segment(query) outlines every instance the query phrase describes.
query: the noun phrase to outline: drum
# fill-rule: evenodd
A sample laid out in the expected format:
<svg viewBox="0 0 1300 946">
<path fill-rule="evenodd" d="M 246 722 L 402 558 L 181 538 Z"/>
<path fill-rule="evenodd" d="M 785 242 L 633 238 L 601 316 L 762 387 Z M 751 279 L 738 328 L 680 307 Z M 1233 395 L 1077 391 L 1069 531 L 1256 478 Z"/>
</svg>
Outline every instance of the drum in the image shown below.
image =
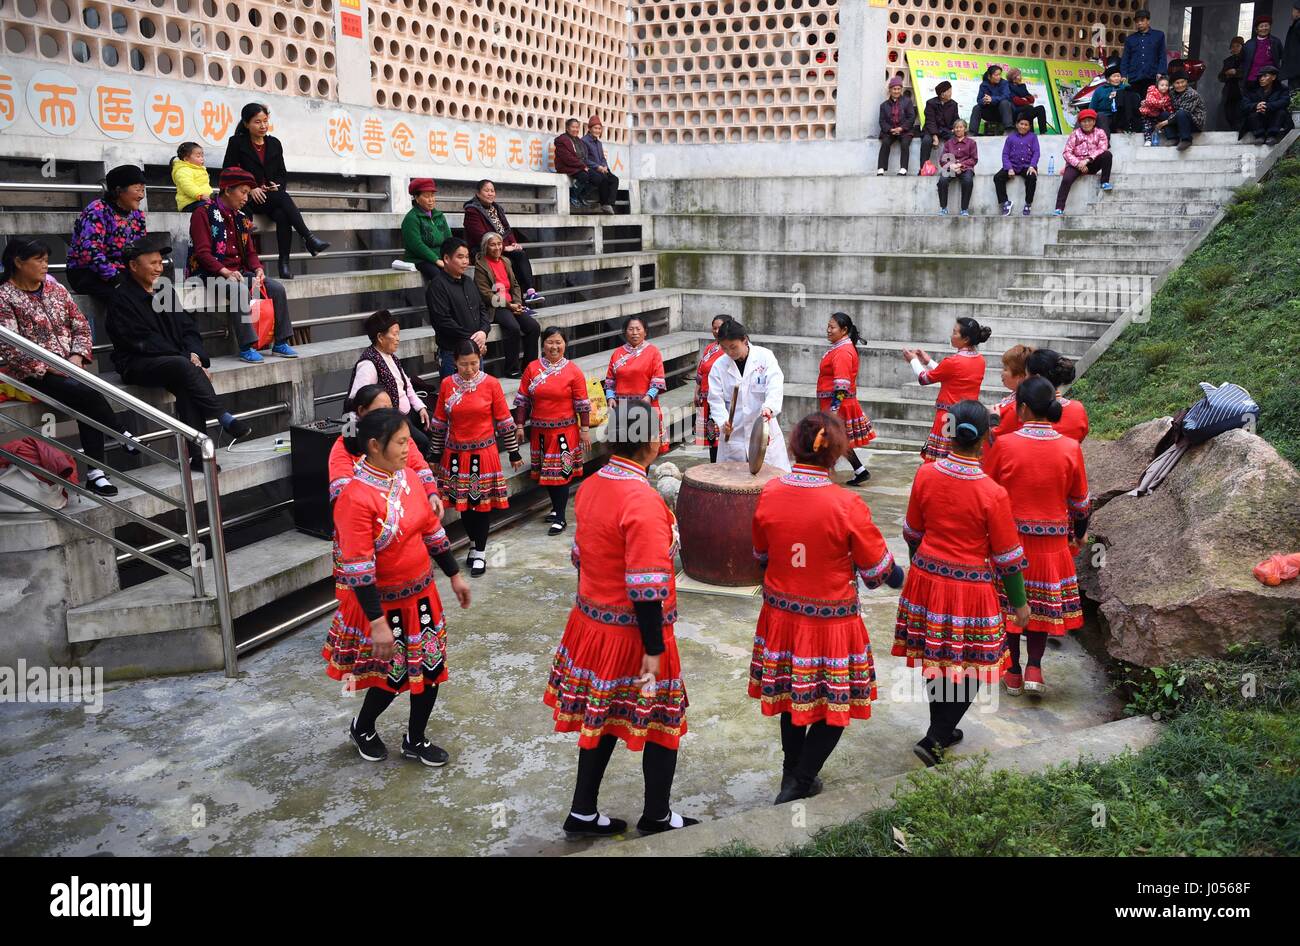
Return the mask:
<svg viewBox="0 0 1300 946">
<path fill-rule="evenodd" d="M 746 461 L 696 465 L 685 471 L 675 510 L 679 530 L 683 570 L 689 577 L 705 583 L 724 586 L 745 586 L 762 584 L 762 571 L 753 555 L 752 522 L 760 492 L 767 481 L 782 474 L 780 469 L 764 464 L 757 474 L 751 474 Z"/>
</svg>

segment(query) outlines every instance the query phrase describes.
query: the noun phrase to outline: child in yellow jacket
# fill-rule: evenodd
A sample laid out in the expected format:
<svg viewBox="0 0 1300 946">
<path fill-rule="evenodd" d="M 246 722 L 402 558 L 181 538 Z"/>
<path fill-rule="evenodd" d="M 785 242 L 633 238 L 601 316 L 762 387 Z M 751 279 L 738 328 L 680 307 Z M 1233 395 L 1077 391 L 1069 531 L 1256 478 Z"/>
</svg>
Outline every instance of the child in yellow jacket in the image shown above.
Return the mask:
<svg viewBox="0 0 1300 946">
<path fill-rule="evenodd" d="M 197 142 L 184 142 L 178 148 L 176 157 L 171 160 L 171 176 L 176 189 L 176 203 L 179 211 L 190 211 L 200 202 L 208 200 L 213 190 L 207 169 L 204 164 L 204 153 L 202 148 Z"/>
</svg>

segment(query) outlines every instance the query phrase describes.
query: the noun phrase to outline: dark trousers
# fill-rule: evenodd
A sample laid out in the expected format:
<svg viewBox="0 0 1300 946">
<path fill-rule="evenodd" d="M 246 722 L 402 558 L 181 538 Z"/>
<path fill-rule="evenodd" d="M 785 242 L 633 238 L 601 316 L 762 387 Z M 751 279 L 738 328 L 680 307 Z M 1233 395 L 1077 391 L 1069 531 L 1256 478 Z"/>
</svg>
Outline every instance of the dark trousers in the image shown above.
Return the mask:
<svg viewBox="0 0 1300 946">
<path fill-rule="evenodd" d="M 145 387 L 160 387 L 169 391 L 175 398 L 175 412 L 178 420 L 201 433 L 205 432 L 206 420 L 219 418 L 226 410 L 203 369 L 195 365 L 184 355 L 133 358 L 121 377 L 125 383 Z"/>
<path fill-rule="evenodd" d="M 945 748 L 951 739 L 953 732 L 975 698 L 978 687 L 978 679 L 972 675 L 956 682 L 940 677 L 931 679 L 927 684 L 927 695 L 929 702 L 930 725 L 925 738 L 933 745 Z"/>
<path fill-rule="evenodd" d="M 1262 113 L 1252 110 L 1248 113 L 1245 120 L 1246 130 L 1253 133 L 1256 137 L 1281 136 L 1289 129 L 1291 121 L 1288 109 L 1280 108 L 1266 111 Z"/>
<path fill-rule="evenodd" d="M 1224 90 L 1222 98 L 1222 106 L 1225 120 L 1228 128 L 1234 130 L 1239 130 L 1242 124 L 1243 112 L 1241 94 L 1237 83 L 1224 83 Z M 1230 95 L 1229 89 L 1233 90 Z"/>
<path fill-rule="evenodd" d="M 410 697 L 410 712 L 407 735 L 412 744 L 423 744 L 428 721 L 436 702 L 439 685 L 426 686 L 419 694 L 412 693 Z M 397 694 L 377 687 L 371 687 L 366 689 L 366 695 L 361 709 L 356 718 L 356 727 L 358 732 L 365 735 L 375 732 L 375 726 L 378 718 L 396 699 Z"/>
<path fill-rule="evenodd" d="M 833 751 L 843 733 L 844 727 L 828 725 L 823 720 L 808 726 L 794 726 L 791 713 L 781 713 L 780 724 L 783 753 L 783 774 L 794 776 L 805 789 L 818 774 Z"/>
<path fill-rule="evenodd" d="M 206 306 L 210 311 L 224 312 L 228 314 L 234 335 L 241 350 L 256 345 L 258 334 L 251 318 L 251 295 L 254 276 L 245 273 L 243 280 L 238 283 L 215 276 L 205 276 Z M 283 284 L 269 277 L 264 277 L 263 295 L 272 301 L 275 313 L 274 326 L 274 342 L 288 342 L 293 336 L 293 327 L 289 315 L 288 301 Z"/>
<path fill-rule="evenodd" d="M 1139 126 L 1139 108 L 1141 100 L 1134 95 L 1132 89 L 1120 91 L 1115 97 L 1115 111 L 1098 111 L 1097 124 L 1109 135 L 1115 132 L 1124 132 L 1136 130 Z"/>
<path fill-rule="evenodd" d="M 983 116 L 986 111 L 996 115 L 998 120 L 1003 126 L 1005 131 L 1013 125 L 1014 111 L 1013 103 L 1008 99 L 987 105 L 978 102 L 972 109 L 969 133 L 973 135 L 980 135 L 981 121 L 988 120 Z"/>
<path fill-rule="evenodd" d="M 1024 181 L 1025 195 L 1025 205 L 1032 206 L 1036 189 L 1037 175 L 1027 173 L 1027 169 L 1018 169 L 1016 176 Z M 994 182 L 998 201 L 1000 205 L 1008 203 L 1007 184 L 1011 174 L 1004 168 L 994 174 Z"/>
<path fill-rule="evenodd" d="M 489 533 L 492 513 L 488 511 L 465 510 L 460 516 L 464 529 L 473 549 L 481 551 L 485 549 Z"/>
<path fill-rule="evenodd" d="M 965 170 L 954 178 L 947 177 L 942 174 L 938 176 L 937 185 L 940 207 L 947 209 L 949 186 L 954 179 L 959 182 L 961 195 L 961 210 L 968 210 L 973 189 L 973 170 Z"/>
<path fill-rule="evenodd" d="M 1062 173 L 1061 180 L 1056 200 L 1056 209 L 1064 210 L 1070 190 L 1074 183 L 1083 173 L 1072 165 L 1067 163 Z M 1107 183 L 1110 176 L 1113 158 L 1112 153 L 1108 150 L 1088 162 L 1089 169 L 1087 174 L 1098 174 L 1102 183 Z"/>
<path fill-rule="evenodd" d="M 24 379 L 26 384 L 111 429 L 118 429 L 114 409 L 103 395 L 77 380 L 64 375 L 55 375 L 48 371 L 43 376 Z M 89 459 L 100 462 L 104 461 L 105 434 L 91 425 L 77 420 L 82 450 Z"/>
<path fill-rule="evenodd" d="M 508 375 L 520 369 L 521 347 L 524 366 L 538 357 L 538 343 L 540 336 L 540 326 L 533 317 L 523 313 L 517 315 L 507 308 L 496 308 L 494 312 L 494 322 L 501 327 L 502 335 L 503 359 L 503 372 Z"/>
<path fill-rule="evenodd" d="M 1016 109 L 1017 115 L 1024 110 L 1028 112 L 1032 115 L 1031 126 L 1034 120 L 1038 125 L 1038 133 L 1041 135 L 1048 134 L 1047 119 L 1047 114 L 1044 106 L 1036 105 L 1030 105 Z"/>
<path fill-rule="evenodd" d="M 1146 95 L 1150 88 L 1156 81 L 1155 77 L 1136 79 L 1129 77 L 1129 90 L 1133 98 L 1139 103 L 1145 99 Z"/>
<path fill-rule="evenodd" d="M 952 137 L 951 134 L 938 136 L 940 142 L 938 146 L 933 145 L 933 135 L 924 132 L 921 136 L 920 161 L 922 167 L 930 158 L 933 150 L 941 150 L 943 144 L 948 138 Z"/>
<path fill-rule="evenodd" d="M 647 820 L 663 820 L 671 814 L 670 797 L 678 752 L 647 741 L 642 752 L 642 763 L 645 792 L 643 815 Z M 571 805 L 571 812 L 589 816 L 598 812 L 598 793 L 606 768 L 618 741 L 613 735 L 602 736 L 596 747 L 580 750 L 576 785 Z"/>
<path fill-rule="evenodd" d="M 580 196 L 585 196 L 593 189 L 596 193 L 596 203 L 603 205 L 613 205 L 616 198 L 619 181 L 618 177 L 612 173 L 603 173 L 590 169 L 571 176 L 573 181 Z"/>
<path fill-rule="evenodd" d="M 454 348 L 449 347 L 445 348 L 439 345 L 439 367 L 440 379 L 448 377 L 456 373 L 456 369 L 454 353 Z"/>
<path fill-rule="evenodd" d="M 414 263 L 415 267 L 422 275 L 426 281 L 433 280 L 440 271 L 440 267 L 431 262 L 420 260 Z"/>
<path fill-rule="evenodd" d="M 570 484 L 547 487 L 548 494 L 551 502 L 553 512 L 557 514 L 560 520 L 566 519 L 568 501 L 570 492 Z"/>
<path fill-rule="evenodd" d="M 1191 141 L 1195 132 L 1200 130 L 1195 125 L 1191 115 L 1187 111 L 1180 109 L 1175 111 L 1171 122 L 1177 129 L 1179 141 Z"/>
<path fill-rule="evenodd" d="M 251 203 L 244 210 L 269 216 L 276 227 L 278 256 L 280 264 L 287 264 L 291 250 L 293 233 L 295 229 L 305 241 L 311 233 L 291 196 L 284 189 L 274 191 L 266 191 L 266 199 L 262 204 Z"/>
<path fill-rule="evenodd" d="M 530 262 L 525 251 L 522 249 L 502 254 L 510 260 L 512 268 L 521 288 L 525 292 L 531 289 L 535 289 L 534 277 Z"/>
<path fill-rule="evenodd" d="M 899 135 L 895 135 L 885 132 L 881 134 L 878 161 L 878 169 L 883 170 L 888 170 L 889 156 L 895 142 L 900 143 L 900 158 L 899 167 L 903 170 L 908 169 L 910 154 L 910 147 L 913 135 L 909 132 L 905 132 Z"/>
<path fill-rule="evenodd" d="M 1143 125 L 1144 137 L 1148 140 L 1152 139 L 1153 134 L 1157 133 L 1156 124 L 1162 121 L 1167 121 L 1172 118 L 1172 114 L 1167 112 L 1162 112 L 1155 116 L 1144 116 L 1143 121 Z"/>
</svg>

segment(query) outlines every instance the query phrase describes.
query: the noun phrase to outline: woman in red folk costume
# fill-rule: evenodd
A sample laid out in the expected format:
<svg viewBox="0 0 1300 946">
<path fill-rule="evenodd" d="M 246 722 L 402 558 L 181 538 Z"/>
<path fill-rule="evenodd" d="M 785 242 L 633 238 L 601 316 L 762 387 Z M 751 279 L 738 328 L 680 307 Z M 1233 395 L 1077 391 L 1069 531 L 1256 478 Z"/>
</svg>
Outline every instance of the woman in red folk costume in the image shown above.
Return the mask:
<svg viewBox="0 0 1300 946">
<path fill-rule="evenodd" d="M 470 591 L 457 566 L 446 535 L 421 486 L 411 481 L 407 456 L 413 448 L 407 423 L 401 412 L 390 408 L 370 411 L 359 423 L 353 449 L 365 455 L 335 503 L 334 571 L 339 605 L 322 652 L 331 679 L 348 681 L 349 690 L 366 690 L 365 701 L 350 727 L 350 736 L 364 760 L 377 762 L 387 758 L 387 750 L 375 727 L 378 718 L 401 692 L 411 692 L 410 722 L 402 741 L 401 756 L 435 768 L 448 762 L 448 754 L 424 737 L 440 684 L 447 679 L 445 619 L 432 568 L 434 561 L 451 580 L 451 586 L 462 608 L 470 607 Z"/>
<path fill-rule="evenodd" d="M 1080 401 L 1060 396 L 1061 389 L 1075 381 L 1075 367 L 1073 361 L 1050 349 L 1039 349 L 1031 352 L 1026 359 L 1026 369 L 1030 377 L 1036 376 L 1046 378 L 1053 386 L 1062 409 L 1060 418 L 1051 424 L 1054 430 L 1081 444 L 1089 432 L 1089 420 L 1086 410 Z M 1015 432 L 1020 428 L 1022 422 L 1017 411 L 1002 411 L 993 439 Z"/>
<path fill-rule="evenodd" d="M 716 421 L 710 417 L 708 402 L 708 383 L 709 373 L 715 362 L 725 354 L 718 341 L 718 335 L 721 327 L 732 320 L 729 315 L 721 314 L 714 317 L 711 324 L 713 339 L 705 348 L 701 354 L 696 374 L 696 393 L 695 397 L 696 417 L 695 441 L 697 445 L 709 447 L 710 462 L 716 462 L 717 458 L 719 429 Z"/>
<path fill-rule="evenodd" d="M 779 715 L 784 761 L 782 783 L 776 804 L 816 795 L 822 789 L 818 774 L 852 719 L 868 719 L 875 696 L 875 671 L 868 634 L 858 609 L 857 578 L 870 589 L 885 583 L 899 589 L 904 578 L 862 498 L 830 480 L 830 471 L 848 448 L 844 425 L 835 415 L 820 411 L 801 420 L 789 437 L 793 471 L 767 483 L 759 497 L 752 525 L 755 554 L 764 565 L 763 604 L 758 620 L 749 675 L 748 695 L 761 701 L 763 715 Z"/>
<path fill-rule="evenodd" d="M 363 385 L 350 399 L 348 423 L 345 427 L 345 435 L 339 437 L 332 447 L 328 459 L 329 497 L 332 504 L 353 476 L 357 467 L 364 459 L 364 454 L 353 454 L 349 448 L 349 429 L 353 432 L 360 419 L 373 410 L 393 408 L 393 404 L 387 390 L 380 384 Z M 436 476 L 417 448 L 409 450 L 407 463 L 408 481 L 413 485 L 418 483 L 427 496 L 436 516 L 441 519 L 444 511 L 438 492 Z"/>
<path fill-rule="evenodd" d="M 680 736 L 685 733 L 687 700 L 673 628 L 676 617 L 675 569 L 676 525 L 672 513 L 647 480 L 646 468 L 658 455 L 660 445 L 654 416 L 645 402 L 625 401 L 610 416 L 611 460 L 578 489 L 575 506 L 577 521 L 573 558 L 578 571 L 578 591 L 552 665 L 543 703 L 552 708 L 556 731 L 580 734 L 576 785 L 569 814 L 562 827 L 569 838 L 615 835 L 627 830 L 626 822 L 599 814 L 598 793 L 604 772 L 619 738 L 633 751 L 641 751 L 646 803 L 636 829 L 643 834 L 658 833 L 698 823 L 670 810 L 670 798 Z"/>
<path fill-rule="evenodd" d="M 626 344 L 615 350 L 611 357 L 604 385 L 605 394 L 612 408 L 616 400 L 648 400 L 652 405 L 657 416 L 660 453 L 667 453 L 670 447 L 665 434 L 662 411 L 658 399 L 666 387 L 665 369 L 662 354 L 656 346 L 647 342 L 647 329 L 641 317 L 633 315 L 624 320 L 623 328 Z"/>
<path fill-rule="evenodd" d="M 999 419 L 998 424 L 1009 414 L 1016 414 L 1016 390 L 1028 375 L 1027 360 L 1034 350 L 1028 346 L 1017 344 L 1006 350 L 1001 357 L 1002 366 L 1000 378 L 1003 385 L 1010 393 L 995 405 L 990 413 Z"/>
<path fill-rule="evenodd" d="M 1086 531 L 1090 506 L 1084 458 L 1079 443 L 1053 429 L 1052 424 L 1059 421 L 1063 413 L 1050 380 L 1035 376 L 1029 378 L 1017 388 L 1016 401 L 1022 427 L 1012 434 L 998 438 L 984 455 L 982 466 L 989 477 L 1009 491 L 1013 515 L 1029 562 L 1023 576 L 1031 617 L 1027 627 L 1028 661 L 1022 675 L 1020 663 L 1020 632 L 1007 634 L 1011 664 L 1003 678 L 1008 693 L 1016 695 L 1023 689 L 1038 693 L 1045 691 L 1041 665 L 1048 635 L 1061 635 L 1082 625 L 1083 617 L 1071 541 L 1081 541 Z"/>
<path fill-rule="evenodd" d="M 861 337 L 850 317 L 842 312 L 836 312 L 829 318 L 826 333 L 831 346 L 822 359 L 816 389 L 820 410 L 836 414 L 844 425 L 849 447 L 844 453 L 855 472 L 850 485 L 859 485 L 870 478 L 870 472 L 860 460 L 853 448 L 867 446 L 876 436 L 872 424 L 856 398 L 856 385 L 860 359 L 856 347 Z"/>
<path fill-rule="evenodd" d="M 951 438 L 947 416 L 953 404 L 963 400 L 977 400 L 983 383 L 986 368 L 984 359 L 977 346 L 991 337 L 991 329 L 980 325 L 976 320 L 964 317 L 957 319 L 950 340 L 957 353 L 936 364 L 923 349 L 903 349 L 903 358 L 910 363 L 921 385 L 940 383 L 940 390 L 936 400 L 936 416 L 921 455 L 924 462 L 932 462 L 946 456 L 950 450 Z"/>
<path fill-rule="evenodd" d="M 942 761 L 945 750 L 963 739 L 957 724 L 973 700 L 980 683 L 995 684 L 1009 664 L 1003 613 L 993 579 L 999 574 L 1017 624 L 1023 628 L 1030 619 L 1021 572 L 1027 566 L 1006 490 L 983 473 L 979 460 L 988 438 L 988 411 L 973 399 L 952 405 L 953 433 L 951 453 L 932 464 L 923 464 L 914 478 L 903 531 L 912 554 L 911 565 L 899 599 L 892 655 L 906 657 L 909 666 L 920 666 L 927 683 L 931 725 L 913 751 L 928 767 Z"/>
<path fill-rule="evenodd" d="M 565 358 L 566 341 L 562 329 L 551 327 L 543 331 L 541 337 L 542 358 L 532 362 L 524 371 L 514 403 L 516 424 L 523 428 L 531 453 L 531 478 L 547 489 L 553 507 L 547 518 L 550 535 L 558 535 L 565 530 L 570 485 L 583 475 L 583 465 L 590 450 L 589 419 L 591 406 L 585 375 L 577 365 Z"/>
<path fill-rule="evenodd" d="M 455 349 L 456 374 L 443 378 L 431 426 L 431 453 L 437 464 L 440 492 L 447 504 L 459 510 L 470 544 L 467 562 L 472 577 L 479 577 L 486 572 L 486 546 L 492 510 L 508 508 L 508 490 L 499 455 L 501 449 L 507 451 L 513 470 L 523 466 L 517 440 L 517 430 L 498 380 L 481 372 L 479 350 L 471 340 L 462 340 Z"/>
</svg>

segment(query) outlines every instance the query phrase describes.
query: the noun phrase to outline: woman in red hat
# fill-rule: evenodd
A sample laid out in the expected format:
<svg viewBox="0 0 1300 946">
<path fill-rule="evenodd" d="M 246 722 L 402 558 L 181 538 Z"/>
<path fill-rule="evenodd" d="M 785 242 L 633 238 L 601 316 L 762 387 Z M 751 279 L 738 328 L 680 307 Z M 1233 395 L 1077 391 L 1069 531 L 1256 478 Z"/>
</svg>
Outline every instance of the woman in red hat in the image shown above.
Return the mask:
<svg viewBox="0 0 1300 946">
<path fill-rule="evenodd" d="M 1087 107 L 1079 113 L 1076 127 L 1068 137 L 1063 150 L 1064 167 L 1056 201 L 1054 215 L 1063 216 L 1069 192 L 1075 181 L 1080 175 L 1099 174 L 1102 191 L 1111 191 L 1110 177 L 1113 158 L 1107 133 L 1097 125 L 1097 112 Z"/>
<path fill-rule="evenodd" d="M 411 180 L 408 189 L 413 205 L 404 217 L 401 229 L 404 252 L 403 261 L 413 266 L 427 279 L 431 279 L 442 265 L 441 254 L 442 244 L 453 235 L 443 213 L 435 207 L 437 186 L 433 178 L 416 178 Z"/>
</svg>

